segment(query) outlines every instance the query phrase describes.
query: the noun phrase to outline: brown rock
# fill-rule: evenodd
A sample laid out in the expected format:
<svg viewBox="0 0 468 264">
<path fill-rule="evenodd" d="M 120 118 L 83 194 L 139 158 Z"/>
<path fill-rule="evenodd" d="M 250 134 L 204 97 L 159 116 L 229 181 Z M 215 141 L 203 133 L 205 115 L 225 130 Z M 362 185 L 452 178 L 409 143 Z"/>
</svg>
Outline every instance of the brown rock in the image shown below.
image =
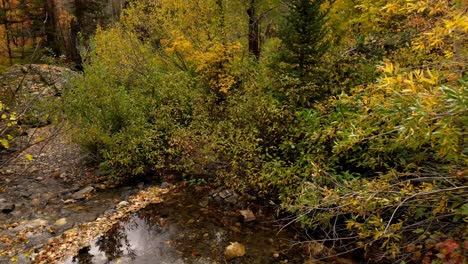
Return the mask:
<svg viewBox="0 0 468 264">
<path fill-rule="evenodd" d="M 256 220 L 256 217 L 251 210 L 239 210 L 240 214 L 244 217 L 244 222 L 251 222 Z"/>
</svg>

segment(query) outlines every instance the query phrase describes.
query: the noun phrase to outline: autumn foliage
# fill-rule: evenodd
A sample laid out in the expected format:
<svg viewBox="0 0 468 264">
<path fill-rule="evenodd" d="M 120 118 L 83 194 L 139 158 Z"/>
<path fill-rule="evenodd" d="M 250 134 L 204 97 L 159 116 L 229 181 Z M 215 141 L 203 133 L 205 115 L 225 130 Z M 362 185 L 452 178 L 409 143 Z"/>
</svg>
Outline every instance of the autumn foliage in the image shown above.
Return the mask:
<svg viewBox="0 0 468 264">
<path fill-rule="evenodd" d="M 84 73 L 66 95 L 67 113 L 78 129 L 77 137 L 84 146 L 97 155 L 102 171 L 116 179 L 176 173 L 191 182 L 224 185 L 264 198 L 295 217 L 289 224 L 299 224 L 318 241 L 341 252 L 353 253 L 375 263 L 463 263 L 466 259 L 466 224 L 468 220 L 466 135 L 468 90 L 466 72 L 468 22 L 465 2 L 440 0 L 314 1 L 316 20 L 309 20 L 281 1 L 193 1 L 173 0 L 151 1 L 133 1 L 119 23 L 110 28 L 97 31 Z M 247 9 L 256 7 L 262 50 L 259 59 L 248 50 L 252 35 Z M 296 28 L 290 28 L 292 38 L 284 35 L 291 21 L 314 21 L 316 38 L 300 38 Z M 306 65 L 296 64 L 294 59 L 303 55 L 314 61 Z"/>
</svg>

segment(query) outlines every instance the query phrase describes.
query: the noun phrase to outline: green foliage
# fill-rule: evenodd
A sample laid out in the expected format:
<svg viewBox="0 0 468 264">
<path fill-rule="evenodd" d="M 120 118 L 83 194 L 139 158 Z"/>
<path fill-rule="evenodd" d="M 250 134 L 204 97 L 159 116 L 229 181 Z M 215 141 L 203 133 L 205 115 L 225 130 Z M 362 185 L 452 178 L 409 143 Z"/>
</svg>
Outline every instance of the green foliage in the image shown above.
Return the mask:
<svg viewBox="0 0 468 264">
<path fill-rule="evenodd" d="M 466 221 L 466 166 L 467 80 L 464 74 L 467 19 L 457 7 L 444 1 L 357 1 L 337 0 L 333 6 L 321 1 L 291 1 L 275 10 L 290 10 L 279 38 L 266 39 L 261 59 L 257 62 L 249 58 L 240 32 L 246 32 L 245 23 L 233 29 L 225 27 L 238 11 L 228 8 L 241 5 L 242 1 L 221 5 L 217 2 L 166 0 L 159 4 L 149 1 L 136 1 L 126 12 L 120 24 L 106 30 L 98 30 L 84 75 L 77 78 L 65 98 L 67 111 L 71 120 L 77 127 L 77 140 L 98 156 L 102 169 L 121 179 L 141 175 L 171 171 L 189 177 L 191 184 L 225 185 L 269 198 L 283 209 L 298 216 L 296 220 L 319 234 L 335 234 L 325 239 L 374 253 L 374 260 L 420 262 L 424 259 L 442 261 L 459 260 Z M 334 35 L 327 35 L 326 27 L 337 30 Z M 281 63 L 275 65 L 278 51 Z M 198 21 L 200 26 L 193 28 L 193 21 Z"/>
<path fill-rule="evenodd" d="M 305 82 L 310 81 L 310 76 L 314 71 L 314 67 L 318 66 L 320 59 L 326 52 L 331 44 L 327 41 L 326 16 L 328 11 L 321 9 L 327 0 L 293 0 L 285 2 L 288 8 L 288 13 L 285 18 L 285 22 L 280 31 L 279 37 L 282 41 L 283 46 L 280 52 L 279 60 L 285 68 L 286 73 Z"/>
<path fill-rule="evenodd" d="M 121 28 L 117 27 L 105 32 L 100 30 L 95 39 L 96 48 L 90 56 L 91 64 L 85 66 L 85 74 L 76 78 L 73 82 L 73 87 L 65 95 L 65 107 L 69 116 L 77 126 L 77 140 L 89 150 L 98 155 L 102 168 L 119 178 L 143 175 L 160 170 L 164 167 L 167 155 L 168 138 L 179 127 L 188 125 L 191 119 L 193 104 L 193 87 L 187 74 L 183 72 L 176 72 L 166 73 L 156 61 L 144 60 L 139 56 L 151 56 L 151 48 L 129 36 Z M 113 44 L 118 50 L 105 47 L 110 40 L 114 40 Z"/>
</svg>

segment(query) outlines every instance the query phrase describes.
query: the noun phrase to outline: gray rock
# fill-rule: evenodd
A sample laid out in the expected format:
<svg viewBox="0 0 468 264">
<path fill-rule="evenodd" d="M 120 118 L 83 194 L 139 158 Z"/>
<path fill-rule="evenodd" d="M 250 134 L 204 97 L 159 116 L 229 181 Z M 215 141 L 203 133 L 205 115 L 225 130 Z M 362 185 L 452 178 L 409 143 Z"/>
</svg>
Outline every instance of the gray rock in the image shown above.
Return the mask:
<svg viewBox="0 0 468 264">
<path fill-rule="evenodd" d="M 223 200 L 226 202 L 232 204 L 236 204 L 238 200 L 238 195 L 234 193 Z"/>
<path fill-rule="evenodd" d="M 226 199 L 226 198 L 233 195 L 232 191 L 231 191 L 227 189 L 224 190 L 220 192 L 219 191 L 219 195 L 222 199 Z"/>
<path fill-rule="evenodd" d="M 15 208 L 15 204 L 13 203 L 3 202 L 1 203 L 0 204 L 0 210 L 1 212 L 6 214 L 11 213 Z"/>
<path fill-rule="evenodd" d="M 77 200 L 82 200 L 86 198 L 88 196 L 94 191 L 94 187 L 90 186 L 88 186 L 75 193 L 71 195 L 71 198 Z"/>
</svg>

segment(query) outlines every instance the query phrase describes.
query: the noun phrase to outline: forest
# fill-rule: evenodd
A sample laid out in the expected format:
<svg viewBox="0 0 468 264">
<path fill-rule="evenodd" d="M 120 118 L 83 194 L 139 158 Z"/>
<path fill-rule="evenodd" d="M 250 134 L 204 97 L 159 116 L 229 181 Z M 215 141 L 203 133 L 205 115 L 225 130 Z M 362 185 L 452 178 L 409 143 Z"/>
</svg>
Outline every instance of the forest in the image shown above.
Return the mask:
<svg viewBox="0 0 468 264">
<path fill-rule="evenodd" d="M 320 243 L 337 250 L 338 254 L 354 254 L 367 263 L 466 263 L 468 246 L 468 184 L 467 172 L 468 76 L 466 71 L 468 35 L 468 3 L 461 0 L 131 0 L 110 19 L 78 10 L 58 16 L 52 21 L 45 19 L 52 1 L 2 0 L 0 7 L 1 64 L 7 66 L 17 63 L 41 62 L 65 64 L 81 71 L 73 77 L 63 93 L 62 111 L 75 141 L 94 157 L 92 162 L 107 179 L 120 183 L 150 178 L 156 180 L 168 175 L 177 175 L 192 186 L 223 186 L 261 198 L 261 203 L 274 205 L 279 215 L 288 215 L 288 225 L 294 225 Z M 0 97 L 0 152 L 11 147 L 22 124 Z M 95 24 L 85 25 L 83 21 L 86 16 Z"/>
</svg>

